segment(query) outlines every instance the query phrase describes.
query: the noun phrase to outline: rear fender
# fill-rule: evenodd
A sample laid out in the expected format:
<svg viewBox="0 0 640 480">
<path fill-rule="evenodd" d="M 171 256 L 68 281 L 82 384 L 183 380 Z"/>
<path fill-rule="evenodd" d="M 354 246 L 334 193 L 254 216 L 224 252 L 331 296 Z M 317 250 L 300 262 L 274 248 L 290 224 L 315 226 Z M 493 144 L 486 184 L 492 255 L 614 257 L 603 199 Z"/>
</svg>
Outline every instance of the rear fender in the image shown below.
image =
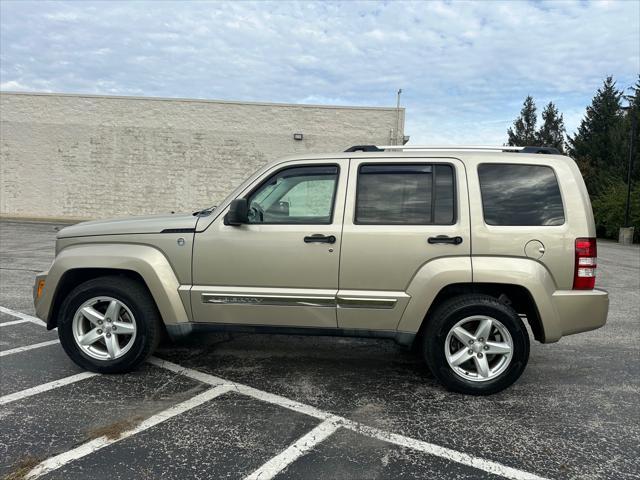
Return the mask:
<svg viewBox="0 0 640 480">
<path fill-rule="evenodd" d="M 410 299 L 397 327 L 399 332 L 417 333 L 425 317 L 426 313 L 439 292 L 448 285 L 459 283 L 468 283 L 472 281 L 472 275 L 471 260 L 469 256 L 459 257 L 440 257 L 426 263 L 416 272 L 407 289 Z"/>
<path fill-rule="evenodd" d="M 479 256 L 473 258 L 473 281 L 477 283 L 492 283 L 511 284 L 524 287 L 530 293 L 538 312 L 544 333 L 545 343 L 556 342 L 563 334 L 563 330 L 553 298 L 557 288 L 555 280 L 547 268 L 541 263 L 535 260 L 527 258 L 501 257 L 497 256 Z"/>
</svg>

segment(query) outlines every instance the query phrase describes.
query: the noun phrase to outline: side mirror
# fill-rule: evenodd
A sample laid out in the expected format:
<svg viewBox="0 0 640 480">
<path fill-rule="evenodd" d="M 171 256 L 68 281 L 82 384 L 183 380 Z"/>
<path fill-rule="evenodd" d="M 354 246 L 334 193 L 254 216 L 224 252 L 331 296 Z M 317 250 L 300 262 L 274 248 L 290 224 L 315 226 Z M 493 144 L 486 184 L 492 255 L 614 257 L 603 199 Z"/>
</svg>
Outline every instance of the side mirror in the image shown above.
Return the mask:
<svg viewBox="0 0 640 480">
<path fill-rule="evenodd" d="M 232 201 L 230 204 L 229 210 L 225 216 L 224 221 L 225 225 L 239 226 L 239 225 L 248 223 L 248 204 L 247 199 L 240 198 Z"/>
</svg>

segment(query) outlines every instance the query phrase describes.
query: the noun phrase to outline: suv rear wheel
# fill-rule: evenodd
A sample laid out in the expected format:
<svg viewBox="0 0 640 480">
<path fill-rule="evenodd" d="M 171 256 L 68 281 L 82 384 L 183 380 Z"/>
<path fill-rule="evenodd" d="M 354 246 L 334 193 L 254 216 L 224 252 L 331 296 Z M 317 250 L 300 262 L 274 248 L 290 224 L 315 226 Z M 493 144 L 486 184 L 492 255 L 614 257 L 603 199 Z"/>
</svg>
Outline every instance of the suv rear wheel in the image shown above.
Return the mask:
<svg viewBox="0 0 640 480">
<path fill-rule="evenodd" d="M 101 373 L 121 373 L 133 370 L 141 364 L 155 349 L 159 341 L 162 329 L 159 316 L 154 302 L 146 288 L 135 281 L 125 277 L 113 277 L 96 278 L 81 284 L 71 291 L 62 304 L 58 320 L 58 333 L 62 346 L 73 361 L 80 366 L 88 370 Z"/>
<path fill-rule="evenodd" d="M 462 393 L 477 395 L 488 395 L 502 390 L 510 386 L 520 377 L 526 366 L 529 354 L 529 340 L 527 331 L 522 321 L 512 308 L 490 296 L 476 294 L 456 297 L 446 301 L 438 307 L 429 320 L 423 339 L 423 353 L 431 372 L 450 390 Z"/>
</svg>

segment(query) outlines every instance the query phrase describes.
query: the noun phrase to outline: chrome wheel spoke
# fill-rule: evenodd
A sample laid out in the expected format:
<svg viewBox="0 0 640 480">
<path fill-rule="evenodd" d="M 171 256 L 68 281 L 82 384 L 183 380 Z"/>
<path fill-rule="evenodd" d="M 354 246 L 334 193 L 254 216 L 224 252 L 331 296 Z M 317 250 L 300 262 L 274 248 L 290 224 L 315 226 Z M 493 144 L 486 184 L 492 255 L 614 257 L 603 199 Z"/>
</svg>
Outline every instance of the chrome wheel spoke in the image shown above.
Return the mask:
<svg viewBox="0 0 640 480">
<path fill-rule="evenodd" d="M 97 361 L 106 361 L 120 358 L 125 355 L 133 348 L 137 335 L 137 323 L 131 310 L 126 304 L 115 298 L 102 295 L 92 298 L 78 307 L 72 321 L 72 331 L 77 346 L 87 355 Z"/>
<path fill-rule="evenodd" d="M 461 342 L 465 345 L 468 345 L 470 342 L 475 340 L 475 337 L 461 326 L 453 328 L 453 335 Z"/>
<path fill-rule="evenodd" d="M 480 322 L 476 330 L 474 335 L 476 339 L 481 339 L 487 340 L 490 336 L 493 324 L 493 320 L 488 318 L 483 318 Z"/>
<path fill-rule="evenodd" d="M 88 306 L 81 309 L 81 314 L 90 322 L 97 327 L 99 321 L 104 321 L 104 315 L 99 312 L 92 307 Z"/>
<path fill-rule="evenodd" d="M 108 354 L 111 359 L 114 359 L 118 357 L 121 351 L 119 343 L 117 339 L 117 335 L 111 335 L 109 336 L 105 336 L 105 342 Z"/>
<path fill-rule="evenodd" d="M 135 327 L 133 324 L 119 321 L 117 322 L 113 321 L 113 327 L 115 331 L 117 328 L 117 335 L 132 335 L 135 331 Z"/>
<path fill-rule="evenodd" d="M 490 368 L 486 356 L 483 355 L 482 357 L 478 358 L 478 356 L 473 357 L 477 372 L 480 376 L 484 378 L 488 378 L 490 374 Z"/>
<path fill-rule="evenodd" d="M 511 353 L 512 350 L 509 344 L 503 342 L 499 342 L 487 341 L 486 344 L 489 348 L 485 350 L 484 354 L 506 354 Z"/>
<path fill-rule="evenodd" d="M 454 373 L 468 381 L 479 382 L 484 382 L 492 380 L 502 375 L 510 365 L 514 351 L 513 341 L 508 329 L 497 319 L 484 315 L 473 315 L 460 320 L 451 327 L 445 340 L 444 351 L 447 363 Z"/>
<path fill-rule="evenodd" d="M 112 300 L 109 305 L 107 309 L 105 314 L 105 318 L 114 321 L 118 320 L 120 311 L 121 309 L 120 303 L 116 300 Z"/>
<path fill-rule="evenodd" d="M 462 348 L 457 352 L 450 356 L 448 359 L 450 363 L 455 366 L 458 366 L 472 358 L 474 354 L 469 354 L 468 349 L 466 348 Z"/>
<path fill-rule="evenodd" d="M 86 346 L 91 345 L 98 341 L 102 336 L 101 329 L 95 328 L 88 332 L 84 335 L 78 338 L 78 342 L 82 345 Z"/>
</svg>

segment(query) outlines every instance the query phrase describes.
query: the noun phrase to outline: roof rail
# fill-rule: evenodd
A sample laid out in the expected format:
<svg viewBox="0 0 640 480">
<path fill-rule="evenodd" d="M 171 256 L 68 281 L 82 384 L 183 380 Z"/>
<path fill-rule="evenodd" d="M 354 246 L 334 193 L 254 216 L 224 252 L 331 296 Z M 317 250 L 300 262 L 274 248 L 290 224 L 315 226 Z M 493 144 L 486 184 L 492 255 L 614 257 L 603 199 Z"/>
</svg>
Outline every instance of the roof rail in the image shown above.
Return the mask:
<svg viewBox="0 0 640 480">
<path fill-rule="evenodd" d="M 520 153 L 529 153 L 546 154 L 550 154 L 561 155 L 561 153 L 558 149 L 554 147 L 542 146 L 527 146 L 522 149 Z"/>
<path fill-rule="evenodd" d="M 544 146 L 528 146 L 524 147 L 520 146 L 457 146 L 453 145 L 437 146 L 405 145 L 388 145 L 384 146 L 368 145 L 355 145 L 344 151 L 347 152 L 378 152 L 390 150 L 401 151 L 458 151 L 462 150 L 467 151 L 494 151 L 520 153 L 553 154 L 561 154 L 556 148 Z"/>
<path fill-rule="evenodd" d="M 359 152 L 357 151 L 365 152 L 369 152 L 384 151 L 384 147 L 380 148 L 374 145 L 355 145 L 345 150 L 344 152 Z"/>
</svg>

